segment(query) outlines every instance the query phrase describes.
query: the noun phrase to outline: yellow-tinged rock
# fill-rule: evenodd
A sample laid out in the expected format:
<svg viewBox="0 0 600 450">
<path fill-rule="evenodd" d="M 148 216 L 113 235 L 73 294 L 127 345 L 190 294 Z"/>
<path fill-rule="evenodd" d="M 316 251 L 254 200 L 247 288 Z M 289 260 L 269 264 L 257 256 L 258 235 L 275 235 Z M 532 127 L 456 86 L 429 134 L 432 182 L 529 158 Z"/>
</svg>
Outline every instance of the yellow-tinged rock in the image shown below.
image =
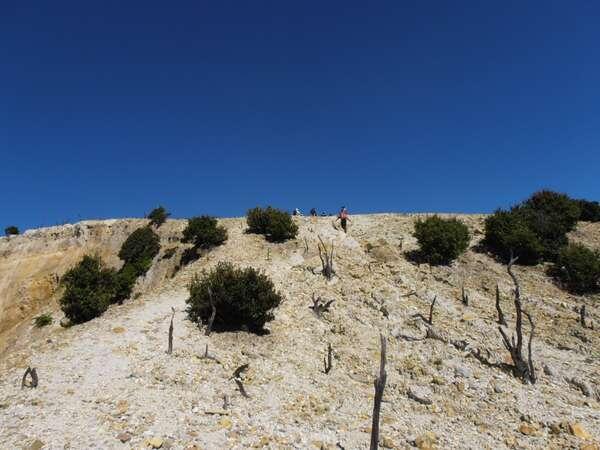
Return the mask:
<svg viewBox="0 0 600 450">
<path fill-rule="evenodd" d="M 148 444 L 154 449 L 158 449 L 162 447 L 164 442 L 162 438 L 158 437 L 155 437 L 148 440 Z"/>
<path fill-rule="evenodd" d="M 127 400 L 119 400 L 116 405 L 118 415 L 119 414 L 120 415 L 126 413 L 128 409 L 129 405 Z"/>
<path fill-rule="evenodd" d="M 436 448 L 435 445 L 437 438 L 434 432 L 426 432 L 415 439 L 415 443 L 417 447 L 421 450 L 433 450 Z"/>
<path fill-rule="evenodd" d="M 232 426 L 232 422 L 228 417 L 224 417 L 220 419 L 218 423 L 221 428 L 230 429 Z"/>
<path fill-rule="evenodd" d="M 123 327 L 119 326 L 115 327 L 112 330 L 113 333 L 120 334 L 124 333 L 127 330 Z"/>
<path fill-rule="evenodd" d="M 572 423 L 569 423 L 569 430 L 571 434 L 578 437 L 582 439 L 589 439 L 592 437 L 591 436 L 584 427 L 580 423 L 576 422 Z"/>
<path fill-rule="evenodd" d="M 519 430 L 522 434 L 530 436 L 534 436 L 538 434 L 538 427 L 537 425 L 524 422 L 522 422 L 519 427 Z"/>
<path fill-rule="evenodd" d="M 600 445 L 599 445 L 595 443 L 590 443 L 586 444 L 583 444 L 580 448 L 580 450 L 600 450 Z"/>
</svg>

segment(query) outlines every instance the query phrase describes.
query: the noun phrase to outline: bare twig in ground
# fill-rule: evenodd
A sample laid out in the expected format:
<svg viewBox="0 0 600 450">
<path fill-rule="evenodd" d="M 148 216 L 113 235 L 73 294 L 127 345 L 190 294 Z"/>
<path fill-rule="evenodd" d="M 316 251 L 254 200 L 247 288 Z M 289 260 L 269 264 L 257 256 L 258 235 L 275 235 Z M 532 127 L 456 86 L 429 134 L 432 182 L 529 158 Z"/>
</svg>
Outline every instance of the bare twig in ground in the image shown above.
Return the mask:
<svg viewBox="0 0 600 450">
<path fill-rule="evenodd" d="M 208 348 L 208 344 L 206 344 L 205 348 L 205 352 L 201 359 L 209 359 L 214 361 L 220 364 L 220 361 L 214 356 L 209 354 Z"/>
<path fill-rule="evenodd" d="M 307 254 L 309 250 L 308 246 L 308 242 L 306 237 L 304 237 L 304 243 L 305 245 L 304 254 Z"/>
<path fill-rule="evenodd" d="M 379 423 L 381 404 L 386 383 L 387 378 L 387 374 L 385 370 L 386 356 L 386 341 L 384 336 L 380 334 L 381 355 L 380 360 L 379 376 L 374 380 L 375 396 L 374 401 L 371 434 L 370 450 L 378 450 L 379 434 Z"/>
<path fill-rule="evenodd" d="M 228 395 L 226 393 L 223 397 L 223 410 L 227 410 L 230 406 L 230 400 Z"/>
<path fill-rule="evenodd" d="M 424 322 L 429 325 L 433 325 L 433 314 L 434 308 L 437 298 L 435 295 L 430 305 L 429 314 L 427 318 L 420 313 L 413 314 L 412 317 L 415 318 L 419 318 Z"/>
<path fill-rule="evenodd" d="M 495 304 L 498 315 L 498 323 L 499 325 L 508 326 L 501 308 L 500 301 L 501 298 L 498 283 L 496 286 L 496 300 Z"/>
<path fill-rule="evenodd" d="M 584 329 L 587 328 L 586 321 L 586 306 L 584 305 L 582 305 L 579 311 L 579 316 L 580 314 L 579 321 L 581 325 Z"/>
<path fill-rule="evenodd" d="M 33 388 L 37 388 L 38 384 L 38 377 L 37 372 L 35 368 L 28 367 L 23 376 L 22 378 L 21 387 L 22 390 L 25 387 Z M 31 380 L 28 384 L 27 380 L 28 374 L 30 376 Z"/>
<path fill-rule="evenodd" d="M 167 354 L 172 354 L 173 348 L 173 322 L 175 311 L 175 310 L 172 306 L 172 314 L 170 322 L 169 330 L 168 335 L 168 345 Z"/>
<path fill-rule="evenodd" d="M 509 338 L 504 330 L 500 325 L 498 328 L 501 334 L 505 348 L 509 351 L 513 364 L 513 375 L 521 379 L 526 382 L 533 384 L 537 381 L 532 360 L 531 347 L 533 336 L 534 326 L 533 321 L 529 318 L 532 329 L 528 347 L 529 353 L 527 362 L 523 355 L 523 345 L 522 318 L 523 312 L 520 293 L 520 287 L 517 279 L 512 270 L 512 267 L 518 258 L 512 256 L 507 266 L 507 270 L 515 286 L 514 295 L 515 299 L 514 301 L 516 312 L 516 325 L 515 323 L 516 343 L 514 334 L 509 341 Z"/>
<path fill-rule="evenodd" d="M 236 369 L 233 374 L 232 378 L 236 383 L 241 394 L 246 398 L 250 398 L 250 397 L 247 393 L 243 385 L 241 377 L 241 374 L 247 370 L 249 366 L 249 364 L 244 364 Z"/>
<path fill-rule="evenodd" d="M 216 314 L 216 307 L 214 303 L 211 289 L 209 287 L 207 288 L 211 310 L 211 315 L 209 319 L 205 333 L 206 336 L 209 336 L 211 332 L 213 324 Z"/>
<path fill-rule="evenodd" d="M 332 348 L 330 343 L 328 343 L 327 351 L 327 355 L 324 359 L 324 374 L 328 374 L 332 368 Z"/>
<path fill-rule="evenodd" d="M 462 303 L 466 306 L 469 306 L 469 298 L 467 293 L 466 293 L 464 285 L 462 286 L 461 299 Z"/>
<path fill-rule="evenodd" d="M 429 315 L 428 321 L 429 325 L 433 325 L 433 314 L 434 308 L 437 298 L 437 296 L 434 296 L 434 298 L 430 306 Z"/>
<path fill-rule="evenodd" d="M 331 300 L 326 303 L 322 303 L 323 301 L 321 297 L 316 297 L 314 293 L 313 292 L 312 297 L 313 305 L 308 307 L 313 310 L 313 311 L 317 317 L 321 317 L 322 312 L 329 312 L 329 308 L 335 300 Z"/>
<path fill-rule="evenodd" d="M 319 241 L 318 246 L 319 255 L 322 265 L 322 273 L 328 280 L 332 278 L 335 273 L 333 266 L 334 245 L 332 240 L 330 253 L 322 240 L 320 236 L 318 236 Z"/>
</svg>

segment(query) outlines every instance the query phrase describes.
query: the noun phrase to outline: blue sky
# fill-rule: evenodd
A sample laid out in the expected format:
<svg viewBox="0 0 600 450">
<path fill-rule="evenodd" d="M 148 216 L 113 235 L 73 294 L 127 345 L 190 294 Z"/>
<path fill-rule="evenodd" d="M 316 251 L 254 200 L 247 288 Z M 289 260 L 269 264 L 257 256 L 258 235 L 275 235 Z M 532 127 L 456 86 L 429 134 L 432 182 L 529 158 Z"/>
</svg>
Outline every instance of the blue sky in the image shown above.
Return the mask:
<svg viewBox="0 0 600 450">
<path fill-rule="evenodd" d="M 581 198 L 600 199 L 600 56 L 600 2 L 529 1 L 525 2 L 438 1 L 170 2 L 3 2 L 0 18 L 0 186 L 2 197 L 1 227 L 12 224 L 25 228 L 90 218 L 141 216 L 160 202 L 180 218 L 205 213 L 221 216 L 239 216 L 255 205 L 335 211 L 344 203 L 352 212 L 413 211 L 486 212 L 515 203 L 539 188 L 553 188 Z"/>
</svg>

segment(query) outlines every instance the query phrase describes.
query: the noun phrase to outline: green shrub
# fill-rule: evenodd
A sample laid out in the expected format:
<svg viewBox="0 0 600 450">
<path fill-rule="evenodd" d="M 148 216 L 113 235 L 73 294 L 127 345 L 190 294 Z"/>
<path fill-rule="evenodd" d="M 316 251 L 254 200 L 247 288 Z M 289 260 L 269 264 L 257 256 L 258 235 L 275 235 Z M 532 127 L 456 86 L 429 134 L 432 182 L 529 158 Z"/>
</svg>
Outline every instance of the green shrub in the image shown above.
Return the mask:
<svg viewBox="0 0 600 450">
<path fill-rule="evenodd" d="M 584 246 L 579 244 L 570 244 L 562 248 L 554 265 L 551 269 L 551 273 L 565 288 L 574 293 L 581 294 L 598 291 L 600 287 L 600 252 L 591 250 Z"/>
<path fill-rule="evenodd" d="M 45 326 L 47 326 L 53 323 L 53 319 L 51 315 L 49 314 L 43 314 L 34 318 L 34 324 L 37 328 L 41 328 Z"/>
<path fill-rule="evenodd" d="M 519 264 L 525 264 L 532 265 L 536 264 L 541 260 L 544 249 L 540 240 L 535 233 L 531 230 L 522 216 L 514 211 L 508 211 L 499 210 L 485 220 L 485 233 L 484 244 L 495 254 L 505 261 L 509 260 L 512 254 L 518 257 Z"/>
<path fill-rule="evenodd" d="M 543 255 L 544 260 L 552 261 L 557 257 L 561 247 L 567 244 L 568 240 L 566 234 L 570 231 L 574 229 L 581 214 L 581 211 L 577 203 L 564 194 L 557 193 L 550 191 L 540 191 L 535 193 L 518 208 L 518 213 L 522 215 L 530 228 L 540 240 L 544 248 Z"/>
<path fill-rule="evenodd" d="M 239 269 L 228 263 L 219 263 L 212 271 L 203 274 L 202 278 L 195 278 L 190 286 L 190 296 L 186 301 L 188 305 L 187 311 L 190 319 L 196 323 L 207 323 L 212 311 L 209 296 L 209 288 L 212 295 L 212 300 L 216 308 L 216 315 L 213 325 L 213 329 L 230 330 L 247 329 L 254 332 L 260 332 L 263 328 L 265 323 L 273 319 L 271 310 L 279 305 L 282 299 L 279 293 L 275 291 L 273 284 L 268 277 L 252 268 Z"/>
<path fill-rule="evenodd" d="M 581 211 L 577 203 L 564 194 L 548 191 L 540 191 L 535 193 L 527 200 L 513 207 L 509 211 L 499 210 L 486 219 L 484 244 L 494 253 L 502 259 L 506 261 L 511 253 L 519 257 L 518 264 L 536 264 L 543 261 L 552 261 L 556 259 L 561 248 L 568 243 L 567 233 L 575 227 Z"/>
<path fill-rule="evenodd" d="M 18 227 L 14 226 L 9 226 L 5 228 L 5 234 L 6 236 L 17 235 L 19 234 L 19 230 Z"/>
<path fill-rule="evenodd" d="M 183 242 L 191 242 L 196 249 L 208 249 L 222 244 L 226 241 L 228 236 L 227 231 L 223 226 L 219 226 L 216 218 L 204 215 L 199 217 L 194 217 L 188 220 L 188 224 L 186 228 L 183 232 Z"/>
<path fill-rule="evenodd" d="M 167 211 L 163 206 L 159 206 L 151 211 L 146 218 L 150 219 L 150 224 L 156 226 L 157 228 L 161 226 L 167 219 L 171 215 Z"/>
<path fill-rule="evenodd" d="M 416 222 L 414 236 L 418 241 L 420 248 L 420 257 L 431 264 L 435 265 L 444 264 L 448 264 L 454 260 L 467 249 L 470 239 L 470 235 L 467 226 L 455 218 L 451 219 L 443 219 L 436 215 L 428 218 L 423 221 L 419 220 Z"/>
<path fill-rule="evenodd" d="M 264 208 L 256 207 L 248 210 L 246 217 L 248 228 L 248 233 L 262 234 L 266 234 L 268 229 L 269 221 L 269 211 L 273 208 L 269 207 L 262 209 Z"/>
<path fill-rule="evenodd" d="M 160 240 L 158 235 L 149 227 L 144 227 L 136 230 L 129 236 L 123 244 L 118 254 L 119 258 L 123 260 L 126 266 L 128 264 L 134 267 L 138 276 L 145 274 L 150 267 L 153 259 L 158 253 L 160 249 Z"/>
<path fill-rule="evenodd" d="M 290 215 L 286 212 L 269 206 L 265 209 L 258 207 L 248 210 L 246 219 L 248 226 L 248 232 L 265 235 L 268 240 L 275 242 L 282 242 L 286 240 L 295 238 L 298 231 L 298 227 L 293 221 Z"/>
<path fill-rule="evenodd" d="M 82 323 L 99 316 L 104 312 L 112 302 L 116 292 L 115 271 L 104 267 L 99 257 L 95 256 L 85 256 L 80 263 L 65 274 L 62 279 L 62 283 L 65 287 L 65 291 L 60 301 L 61 307 L 67 318 L 73 323 Z"/>
<path fill-rule="evenodd" d="M 139 274 L 140 276 L 139 269 L 134 265 L 129 263 L 125 263 L 120 270 L 116 273 L 114 281 L 115 283 L 114 289 L 115 293 L 111 302 L 122 304 L 124 300 L 129 298 Z"/>
<path fill-rule="evenodd" d="M 579 220 L 583 221 L 592 222 L 600 222 L 600 203 L 596 201 L 591 201 L 580 199 L 581 200 L 575 200 L 581 211 L 580 215 Z"/>
<path fill-rule="evenodd" d="M 182 255 L 180 261 L 180 266 L 182 267 L 187 265 L 199 259 L 200 257 L 199 250 L 195 247 L 185 249 L 182 253 Z"/>
</svg>

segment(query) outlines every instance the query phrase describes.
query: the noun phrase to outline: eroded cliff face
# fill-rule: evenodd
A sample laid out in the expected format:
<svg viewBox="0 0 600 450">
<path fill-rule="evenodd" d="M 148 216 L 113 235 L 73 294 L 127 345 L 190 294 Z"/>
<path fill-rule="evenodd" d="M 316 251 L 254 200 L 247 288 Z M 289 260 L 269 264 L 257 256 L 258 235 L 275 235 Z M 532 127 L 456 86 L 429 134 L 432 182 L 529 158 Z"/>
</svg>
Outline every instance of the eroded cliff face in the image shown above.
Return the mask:
<svg viewBox="0 0 600 450">
<path fill-rule="evenodd" d="M 148 221 L 141 219 L 119 219 L 121 220 L 86 221 L 71 225 L 58 226 L 27 231 L 23 235 L 0 238 L 0 355 L 4 352 L 18 334 L 19 325 L 29 325 L 32 318 L 43 312 L 52 312 L 58 309 L 58 300 L 60 292 L 60 280 L 63 274 L 79 262 L 85 254 L 98 254 L 108 266 L 119 268 L 122 263 L 117 255 L 123 242 L 135 229 L 147 225 Z M 157 286 L 162 280 L 171 275 L 175 264 L 179 259 L 177 253 L 168 259 L 163 258 L 165 249 L 174 246 L 183 225 L 183 221 L 169 221 L 157 230 L 161 240 L 161 251 L 151 269 L 136 285 L 135 293 L 143 293 Z"/>
</svg>

